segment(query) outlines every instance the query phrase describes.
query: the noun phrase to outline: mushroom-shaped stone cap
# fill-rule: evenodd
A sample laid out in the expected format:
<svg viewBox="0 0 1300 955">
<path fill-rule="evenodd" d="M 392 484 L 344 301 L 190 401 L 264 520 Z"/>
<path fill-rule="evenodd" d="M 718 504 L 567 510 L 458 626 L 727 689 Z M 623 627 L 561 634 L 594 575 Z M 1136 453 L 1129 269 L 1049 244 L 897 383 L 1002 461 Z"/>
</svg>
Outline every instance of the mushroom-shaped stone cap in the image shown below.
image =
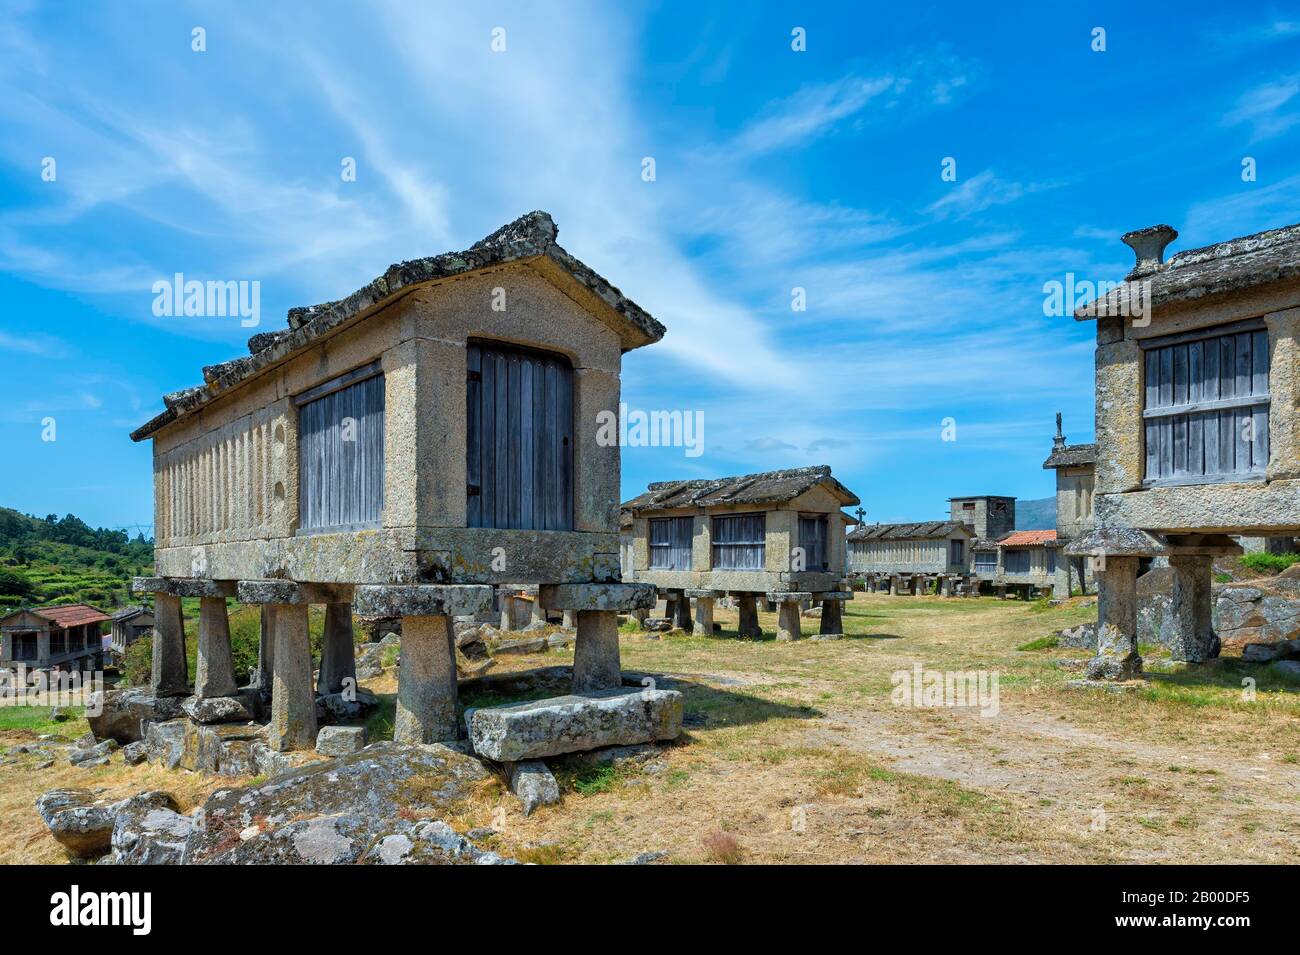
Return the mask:
<svg viewBox="0 0 1300 955">
<path fill-rule="evenodd" d="M 1099 527 L 1072 541 L 1064 550 L 1069 556 L 1138 557 L 1168 556 L 1170 549 L 1159 538 L 1143 530 L 1130 527 Z"/>
<path fill-rule="evenodd" d="M 1156 271 L 1163 262 L 1165 248 L 1178 237 L 1178 232 L 1167 224 L 1159 224 L 1125 233 L 1120 239 L 1134 251 L 1136 258 L 1135 268 L 1128 274 L 1130 279 Z"/>
</svg>

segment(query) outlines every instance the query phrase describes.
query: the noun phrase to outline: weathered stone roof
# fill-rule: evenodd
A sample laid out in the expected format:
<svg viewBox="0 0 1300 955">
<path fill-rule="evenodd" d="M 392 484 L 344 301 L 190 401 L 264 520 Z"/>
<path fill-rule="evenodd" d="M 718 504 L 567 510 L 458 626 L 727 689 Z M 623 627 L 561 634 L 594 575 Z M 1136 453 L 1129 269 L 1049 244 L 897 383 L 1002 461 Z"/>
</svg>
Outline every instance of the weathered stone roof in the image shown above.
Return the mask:
<svg viewBox="0 0 1300 955">
<path fill-rule="evenodd" d="M 647 491 L 625 502 L 622 507 L 626 512 L 635 513 L 650 510 L 725 505 L 785 503 L 821 483 L 840 499 L 841 505 L 857 505 L 860 499 L 832 476 L 830 467 L 824 465 L 710 479 L 658 482 L 648 485 Z"/>
<path fill-rule="evenodd" d="M 619 334 L 624 352 L 661 340 L 666 328 L 606 280 L 557 244 L 558 228 L 548 213 L 535 210 L 504 226 L 463 252 L 453 252 L 394 264 L 372 282 L 343 299 L 314 306 L 289 308 L 286 329 L 256 334 L 248 340 L 250 355 L 202 369 L 205 383 L 163 396 L 166 410 L 131 434 L 133 441 L 143 440 L 171 422 L 181 419 L 247 379 L 284 362 L 327 333 L 389 305 L 422 286 L 483 269 L 514 263 L 527 263 L 543 274 L 558 269 L 589 295 L 598 316 Z"/>
<path fill-rule="evenodd" d="M 1155 306 L 1233 293 L 1300 277 L 1300 223 L 1233 239 L 1205 247 L 1180 252 L 1165 262 L 1130 274 L 1131 279 L 1150 282 L 1150 305 Z M 1102 315 L 1129 315 L 1128 301 L 1134 287 L 1132 283 L 1126 283 L 1078 309 L 1074 313 L 1076 320 L 1089 320 Z"/>
<path fill-rule="evenodd" d="M 1059 448 L 1055 448 L 1043 464 L 1043 469 L 1053 469 L 1063 467 L 1090 465 L 1094 465 L 1096 461 L 1096 443 L 1069 445 Z"/>
<path fill-rule="evenodd" d="M 924 539 L 934 539 L 945 538 L 959 531 L 972 532 L 970 526 L 961 522 L 946 521 L 881 524 L 862 524 L 847 535 L 849 541 Z"/>
</svg>

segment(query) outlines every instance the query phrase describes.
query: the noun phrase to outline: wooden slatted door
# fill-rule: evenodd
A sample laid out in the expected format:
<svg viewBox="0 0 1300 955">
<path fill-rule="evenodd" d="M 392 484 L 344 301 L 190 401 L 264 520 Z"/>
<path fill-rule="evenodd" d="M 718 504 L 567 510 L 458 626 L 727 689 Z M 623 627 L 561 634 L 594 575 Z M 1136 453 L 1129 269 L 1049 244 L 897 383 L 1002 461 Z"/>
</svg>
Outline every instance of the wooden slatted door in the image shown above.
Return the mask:
<svg viewBox="0 0 1300 955">
<path fill-rule="evenodd" d="M 335 531 L 379 526 L 382 516 L 384 472 L 384 379 L 376 366 L 368 366 L 311 390 L 295 399 L 299 407 L 299 528 L 301 532 Z"/>
<path fill-rule="evenodd" d="M 472 527 L 545 530 L 571 530 L 573 526 L 573 369 L 564 356 L 484 342 L 470 342 L 468 348 L 467 391 L 467 478 L 468 524 Z"/>
<path fill-rule="evenodd" d="M 825 517 L 801 517 L 799 519 L 799 546 L 804 550 L 805 570 L 819 572 L 827 569 L 826 538 L 827 521 Z"/>
<path fill-rule="evenodd" d="M 650 569 L 691 570 L 693 521 L 691 517 L 653 519 L 649 520 L 650 548 Z"/>
<path fill-rule="evenodd" d="M 1269 458 L 1269 357 L 1267 331 L 1262 328 L 1237 326 L 1238 330 L 1147 348 L 1144 357 L 1145 388 L 1144 427 L 1146 484 L 1204 483 L 1264 475 Z"/>
</svg>

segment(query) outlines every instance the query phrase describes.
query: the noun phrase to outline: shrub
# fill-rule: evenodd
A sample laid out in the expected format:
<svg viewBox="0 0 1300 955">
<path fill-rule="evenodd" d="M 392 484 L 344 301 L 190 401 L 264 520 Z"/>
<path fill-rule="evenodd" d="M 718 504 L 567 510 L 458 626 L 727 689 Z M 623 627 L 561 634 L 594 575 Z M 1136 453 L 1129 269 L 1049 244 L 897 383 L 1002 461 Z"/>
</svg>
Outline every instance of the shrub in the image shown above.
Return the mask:
<svg viewBox="0 0 1300 955">
<path fill-rule="evenodd" d="M 1253 570 L 1264 572 L 1279 573 L 1300 561 L 1300 554 L 1295 553 L 1275 554 L 1259 552 L 1243 555 L 1240 560 L 1241 564 Z"/>
<path fill-rule="evenodd" d="M 8 568 L 0 568 L 0 594 L 23 597 L 30 596 L 34 591 L 34 586 L 26 574 L 20 571 Z"/>
<path fill-rule="evenodd" d="M 705 836 L 702 842 L 706 857 L 710 861 L 726 865 L 738 864 L 743 860 L 744 852 L 737 838 L 732 834 L 719 830 L 714 830 Z"/>
<path fill-rule="evenodd" d="M 130 686 L 141 686 L 146 685 L 150 682 L 152 663 L 152 636 L 143 636 L 128 646 L 126 651 L 122 668 L 123 682 Z"/>
</svg>

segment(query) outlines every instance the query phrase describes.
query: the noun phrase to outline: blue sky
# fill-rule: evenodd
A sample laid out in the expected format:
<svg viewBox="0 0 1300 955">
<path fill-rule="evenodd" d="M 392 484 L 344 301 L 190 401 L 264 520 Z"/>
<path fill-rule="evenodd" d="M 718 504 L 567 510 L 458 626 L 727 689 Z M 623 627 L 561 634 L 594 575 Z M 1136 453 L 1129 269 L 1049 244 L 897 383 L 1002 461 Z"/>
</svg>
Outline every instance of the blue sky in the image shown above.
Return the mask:
<svg viewBox="0 0 1300 955">
<path fill-rule="evenodd" d="M 161 408 L 160 395 L 200 381 L 199 368 L 241 354 L 250 331 L 233 318 L 155 318 L 152 283 L 172 276 L 261 282 L 262 331 L 283 326 L 285 309 L 345 296 L 395 261 L 466 247 L 499 225 L 535 207 L 554 214 L 562 243 L 667 325 L 664 342 L 625 357 L 624 398 L 632 408 L 703 410 L 706 453 L 688 458 L 681 449 L 625 449 L 622 480 L 625 498 L 654 480 L 827 463 L 860 496 L 872 521 L 938 517 L 951 494 L 1050 495 L 1051 473 L 1040 470 L 1059 409 L 1071 442 L 1092 439 L 1092 326 L 1043 314 L 1044 281 L 1121 279 L 1133 258 L 1117 237 L 1126 230 L 1166 221 L 1183 233 L 1170 252 L 1300 221 L 1300 8 L 1183 3 L 1176 18 L 1154 4 L 910 5 L 903 6 L 695 3 L 652 4 L 231 3 L 0 4 L 0 436 L 7 451 L 0 504 L 39 514 L 73 512 L 98 525 L 148 524 L 152 513 L 150 451 L 126 435 Z M 356 159 L 356 182 L 339 176 L 344 156 Z M 806 289 L 807 311 L 791 310 L 793 288 Z M 193 27 L 206 30 L 206 52 L 191 50 Z M 1257 181 L 1242 181 L 1242 158 L 1255 159 Z M 791 50 L 793 28 L 806 30 L 806 51 Z M 956 182 L 941 178 L 944 157 L 956 159 Z M 1094 27 L 1105 28 L 1106 51 L 1092 51 Z M 490 49 L 495 27 L 505 28 L 505 52 Z M 42 441 L 42 420 L 53 417 L 57 440 Z M 956 441 L 942 441 L 943 419 L 955 419 Z M 641 179 L 644 157 L 655 158 L 655 181 Z M 54 181 L 41 177 L 45 157 L 56 160 Z"/>
</svg>

